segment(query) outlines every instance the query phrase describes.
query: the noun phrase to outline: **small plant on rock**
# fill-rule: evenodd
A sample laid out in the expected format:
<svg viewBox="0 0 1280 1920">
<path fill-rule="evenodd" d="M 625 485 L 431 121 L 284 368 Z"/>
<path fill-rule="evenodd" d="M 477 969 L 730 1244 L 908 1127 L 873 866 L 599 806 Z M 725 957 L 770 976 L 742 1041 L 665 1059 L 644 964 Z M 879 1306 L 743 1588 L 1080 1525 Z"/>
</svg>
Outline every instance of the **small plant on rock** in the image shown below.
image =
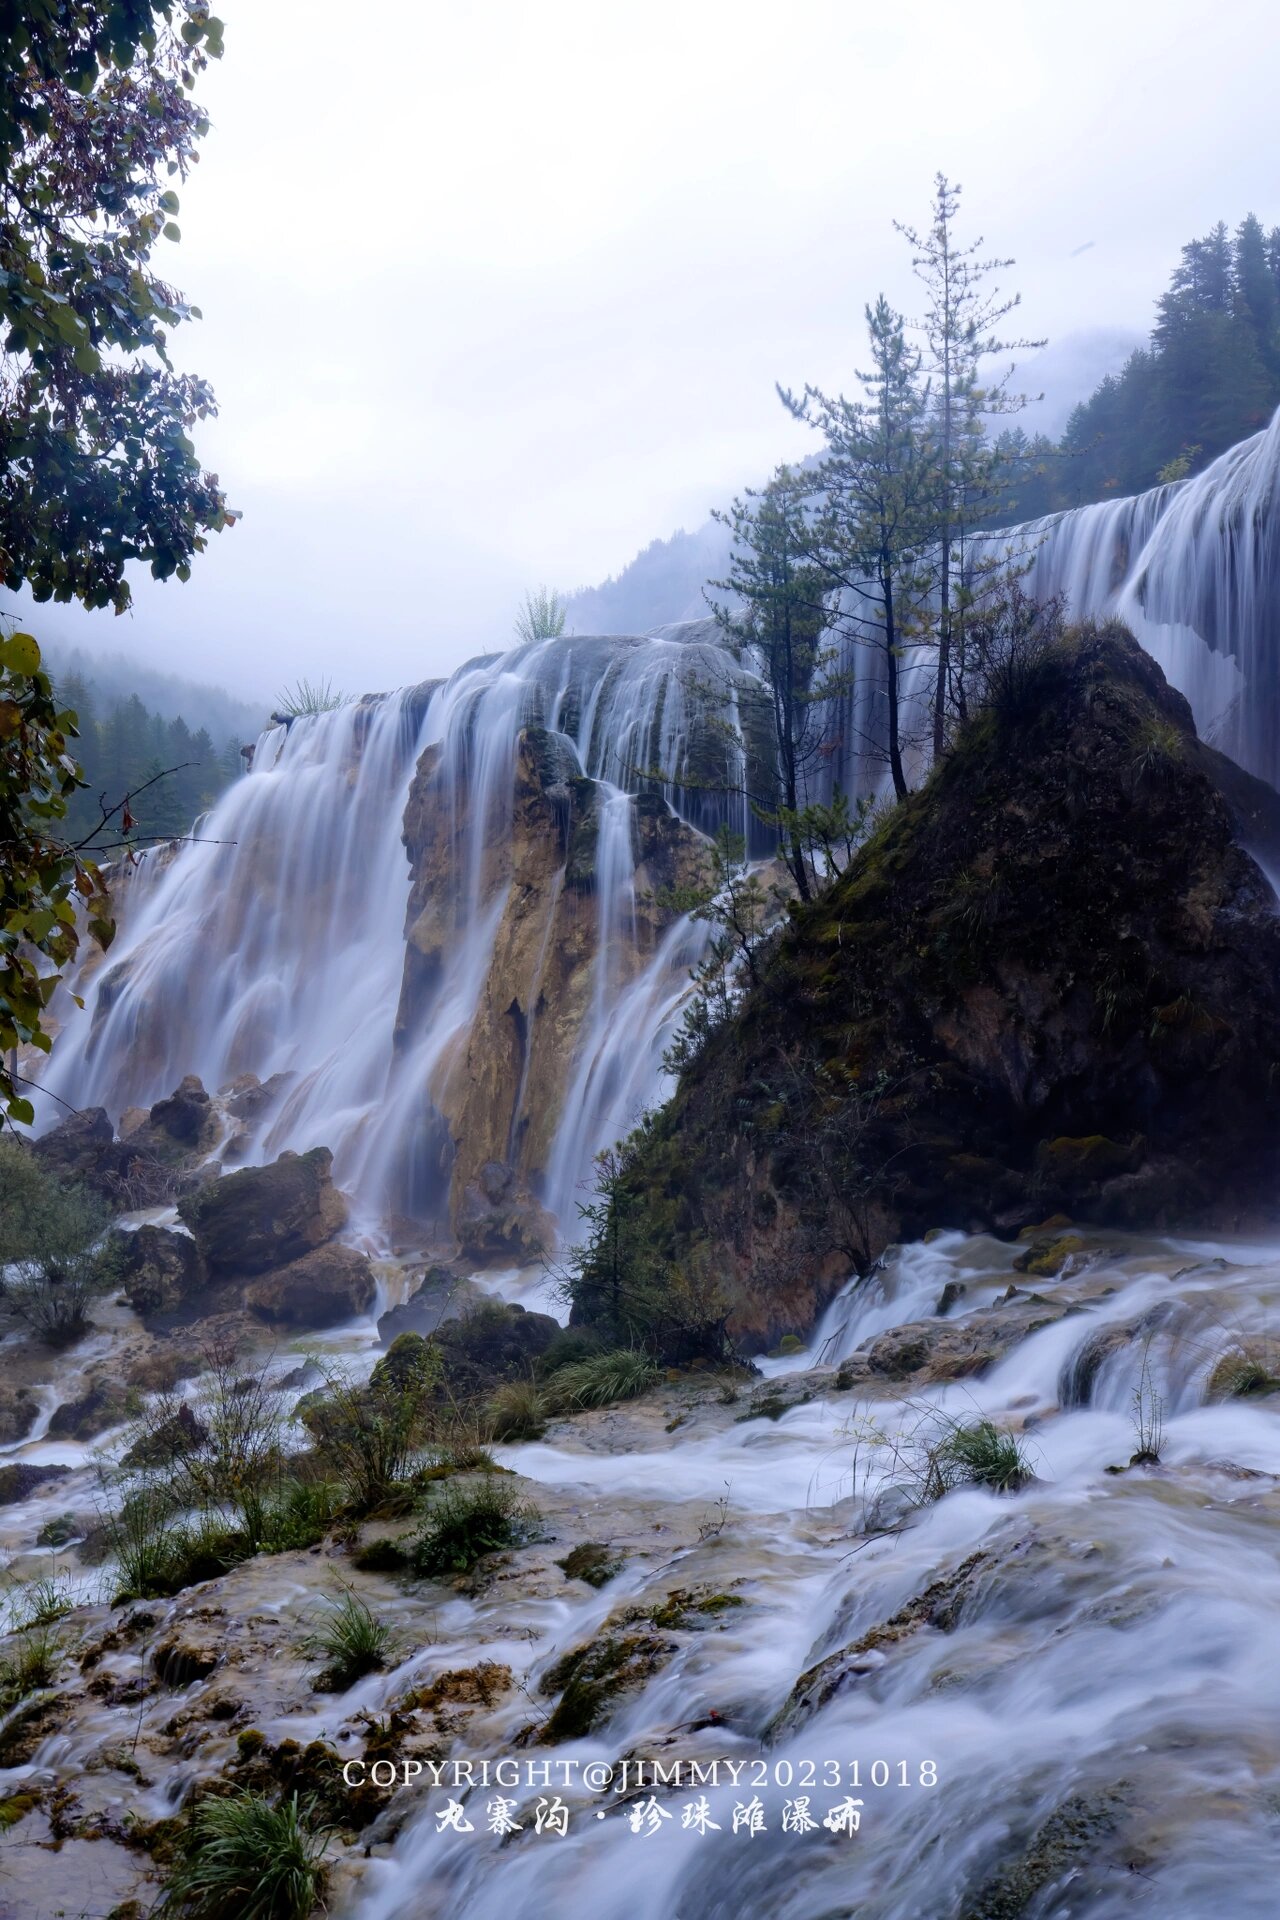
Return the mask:
<svg viewBox="0 0 1280 1920">
<path fill-rule="evenodd" d="M 383 1668 L 388 1662 L 392 1644 L 392 1631 L 353 1590 L 346 1589 L 337 1600 L 327 1604 L 322 1624 L 306 1643 L 308 1650 L 324 1656 L 325 1664 L 316 1681 L 317 1691 L 343 1692 L 368 1673 Z"/>
<path fill-rule="evenodd" d="M 542 1392 L 532 1380 L 515 1380 L 501 1383 L 487 1402 L 486 1415 L 494 1441 L 509 1443 L 540 1438 L 545 1429 L 547 1410 Z"/>
<path fill-rule="evenodd" d="M 649 1389 L 658 1379 L 658 1369 L 646 1353 L 632 1348 L 621 1348 L 604 1352 L 561 1367 L 544 1383 L 543 1394 L 549 1408 L 562 1412 L 601 1407 L 640 1395 Z"/>
<path fill-rule="evenodd" d="M 418 1573 L 434 1576 L 468 1572 L 488 1553 L 525 1544 L 535 1533 L 542 1517 L 531 1504 L 520 1499 L 508 1479 L 488 1476 L 478 1482 L 451 1484 L 427 1508 L 419 1532 L 409 1547 L 411 1564 Z"/>
<path fill-rule="evenodd" d="M 18 1635 L 13 1652 L 0 1660 L 0 1710 L 7 1711 L 33 1694 L 52 1686 L 66 1650 L 61 1638 L 48 1623 L 29 1627 Z"/>
<path fill-rule="evenodd" d="M 1140 1377 L 1131 1397 L 1131 1417 L 1135 1441 L 1135 1450 L 1129 1465 L 1156 1465 L 1159 1461 L 1164 1432 L 1164 1404 L 1151 1376 L 1149 1342 L 1144 1348 Z"/>
<path fill-rule="evenodd" d="M 315 1821 L 311 1807 L 300 1803 L 296 1794 L 275 1806 L 259 1794 L 243 1788 L 223 1797 L 208 1797 L 197 1807 L 161 1903 L 160 1912 L 187 1920 L 307 1920 L 322 1896 L 325 1878 L 323 1856 L 329 1830 Z"/>
<path fill-rule="evenodd" d="M 951 1424 L 929 1452 L 929 1497 L 938 1498 L 955 1487 L 965 1485 L 982 1486 L 996 1492 L 1017 1491 L 1031 1476 L 1030 1467 L 1014 1435 L 986 1418 L 970 1424 Z"/>
</svg>

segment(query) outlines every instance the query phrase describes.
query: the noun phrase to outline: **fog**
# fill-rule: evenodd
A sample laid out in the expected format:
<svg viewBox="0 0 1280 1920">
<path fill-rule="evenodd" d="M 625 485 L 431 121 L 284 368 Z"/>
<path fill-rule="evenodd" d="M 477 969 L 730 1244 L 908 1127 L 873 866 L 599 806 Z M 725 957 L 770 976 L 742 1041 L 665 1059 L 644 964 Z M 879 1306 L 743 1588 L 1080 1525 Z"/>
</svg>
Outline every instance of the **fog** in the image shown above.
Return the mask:
<svg viewBox="0 0 1280 1920">
<path fill-rule="evenodd" d="M 786 9 L 737 0 L 455 8 L 439 0 L 393 0 L 363 22 L 330 0 L 227 0 L 227 55 L 201 86 L 215 123 L 181 203 L 182 244 L 158 260 L 205 313 L 177 338 L 178 362 L 213 380 L 222 412 L 198 440 L 244 520 L 212 543 L 186 586 L 138 581 L 128 617 L 39 608 L 35 628 L 265 695 L 297 673 L 327 674 L 346 691 L 424 678 L 507 641 L 522 588 L 544 581 L 568 590 L 616 573 L 651 538 L 703 522 L 709 507 L 812 443 L 777 403 L 774 381 L 848 386 L 862 360 L 861 307 L 881 289 L 910 311 L 913 282 L 893 217 L 923 223 L 937 167 L 965 185 L 964 228 L 1015 259 L 1024 331 L 1055 343 L 1026 384 L 1047 394 L 1037 425 L 1057 431 L 1069 406 L 1144 333 L 1181 244 L 1220 218 L 1280 220 L 1262 150 L 1273 113 L 1277 15 L 1247 0 L 1213 16 L 1186 0 L 964 7 L 905 0 L 891 11 L 844 0 L 796 0 Z"/>
</svg>

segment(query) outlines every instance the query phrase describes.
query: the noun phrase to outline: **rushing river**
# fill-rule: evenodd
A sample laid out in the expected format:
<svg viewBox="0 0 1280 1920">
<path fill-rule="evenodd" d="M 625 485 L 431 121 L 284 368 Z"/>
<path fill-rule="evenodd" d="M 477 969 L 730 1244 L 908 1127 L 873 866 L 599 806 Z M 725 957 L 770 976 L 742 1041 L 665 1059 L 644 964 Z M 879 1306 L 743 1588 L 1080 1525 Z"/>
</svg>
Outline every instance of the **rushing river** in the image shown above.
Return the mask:
<svg viewBox="0 0 1280 1920">
<path fill-rule="evenodd" d="M 225 1607 L 233 1655 L 254 1721 L 272 1739 L 323 1735 L 347 1753 L 360 1714 L 379 1715 L 435 1676 L 491 1660 L 510 1670 L 513 1684 L 430 1750 L 438 1757 L 551 1767 L 510 1790 L 413 1780 L 338 1873 L 330 1909 L 354 1920 L 446 1914 L 484 1920 L 557 1912 L 607 1920 L 960 1916 L 1271 1915 L 1280 1856 L 1280 1534 L 1280 1419 L 1267 1396 L 1213 1401 L 1208 1379 L 1227 1352 L 1273 1355 L 1280 1317 L 1280 1245 L 1099 1239 L 1071 1278 L 1029 1281 L 1012 1270 L 1017 1247 L 949 1234 L 899 1251 L 835 1302 L 808 1351 L 766 1361 L 756 1384 L 673 1379 L 641 1402 L 555 1426 L 542 1441 L 496 1450 L 542 1508 L 545 1539 L 519 1550 L 474 1592 L 391 1576 L 360 1576 L 412 1653 L 335 1701 L 310 1693 L 294 1645 L 325 1569 L 303 1554 L 261 1559 L 170 1604 L 176 1618 L 200 1602 Z M 732 1601 L 665 1636 L 672 1649 L 584 1740 L 525 1745 L 555 1702 L 539 1685 L 556 1661 L 633 1608 L 649 1614 L 672 1590 Z M 97 1792 L 150 1818 L 169 1808 L 235 1729 L 195 1754 L 159 1737 L 175 1695 L 123 1709 L 83 1706 L 1 1789 L 58 1776 L 75 1782 L 90 1753 L 145 1728 L 147 1788 L 99 1774 Z M 959 1330 L 993 1310 L 1036 1326 L 980 1377 L 897 1390 L 891 1379 L 849 1381 L 859 1345 L 908 1322 Z M 913 1462 L 936 1422 L 982 1416 L 1015 1430 L 1034 1478 L 1013 1494 L 963 1487 L 919 1505 Z M 90 1466 L 0 1514 L 13 1576 L 49 1566 L 30 1547 L 44 1518 L 92 1499 Z M 584 1538 L 617 1546 L 623 1569 L 597 1592 L 555 1564 Z M 682 1765 L 681 1785 L 618 1792 L 622 1757 Z M 5 1458 L 87 1460 L 87 1452 L 37 1435 Z M 1162 1425 L 1158 1466 L 1128 1467 L 1142 1421 Z M 326 1342 L 368 1365 L 376 1350 L 369 1322 Z M 491 1802 L 505 1794 L 519 1833 L 490 1833 Z M 219 1674 L 176 1696 L 191 1721 Z M 532 1830 L 558 1794 L 568 1831 Z M 854 1831 L 822 1825 L 848 1801 L 860 1802 Z M 943 1323 L 933 1317 L 944 1286 L 966 1288 Z M 615 1767 L 611 1788 L 583 1783 L 590 1765 Z M 843 1655 L 798 1690 L 799 1675 Z"/>
</svg>

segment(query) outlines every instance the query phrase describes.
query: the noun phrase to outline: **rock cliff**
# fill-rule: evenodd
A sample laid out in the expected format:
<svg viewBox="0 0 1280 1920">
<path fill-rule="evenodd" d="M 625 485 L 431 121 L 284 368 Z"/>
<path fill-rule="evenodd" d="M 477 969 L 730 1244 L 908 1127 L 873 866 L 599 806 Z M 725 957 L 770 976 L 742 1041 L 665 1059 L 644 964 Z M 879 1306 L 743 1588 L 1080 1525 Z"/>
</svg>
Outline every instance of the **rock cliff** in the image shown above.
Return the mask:
<svg viewBox="0 0 1280 1920">
<path fill-rule="evenodd" d="M 757 989 L 709 1042 L 631 1156 L 620 1205 L 642 1259 L 715 1291 L 731 1332 L 753 1344 L 808 1327 L 838 1282 L 893 1242 L 941 1225 L 1013 1233 L 1056 1213 L 1136 1227 L 1230 1221 L 1274 1207 L 1280 1166 L 1280 921 L 1270 883 L 1242 843 L 1275 847 L 1280 798 L 1197 740 L 1189 707 L 1122 627 L 1086 628 L 1014 674 L 921 790 L 899 803 L 820 901 L 793 909 Z M 582 1292 L 586 1317 L 610 1317 L 600 1276 Z"/>
</svg>

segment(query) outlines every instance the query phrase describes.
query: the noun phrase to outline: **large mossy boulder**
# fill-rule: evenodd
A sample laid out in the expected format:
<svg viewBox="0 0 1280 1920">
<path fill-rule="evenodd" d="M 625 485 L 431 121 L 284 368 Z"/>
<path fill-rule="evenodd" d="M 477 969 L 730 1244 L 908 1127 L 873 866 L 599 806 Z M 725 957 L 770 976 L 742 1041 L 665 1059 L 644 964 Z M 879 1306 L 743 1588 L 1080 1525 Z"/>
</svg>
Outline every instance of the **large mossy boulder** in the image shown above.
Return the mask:
<svg viewBox="0 0 1280 1920">
<path fill-rule="evenodd" d="M 244 1288 L 243 1305 L 263 1319 L 278 1324 L 302 1328 L 323 1328 L 344 1322 L 367 1312 L 376 1296 L 376 1279 L 368 1257 L 352 1247 L 332 1244 L 319 1247 L 253 1281 Z"/>
<path fill-rule="evenodd" d="M 550 1315 L 525 1310 L 520 1305 L 494 1299 L 481 1302 L 457 1319 L 447 1320 L 436 1328 L 433 1339 L 442 1352 L 445 1379 L 450 1391 L 460 1398 L 487 1391 L 506 1380 L 532 1378 L 535 1363 L 562 1331 L 558 1322 Z"/>
<path fill-rule="evenodd" d="M 1280 796 L 1198 741 L 1188 704 L 1121 626 L 1083 627 L 1008 675 L 994 704 L 971 722 L 922 788 L 892 808 L 843 874 L 811 905 L 798 904 L 741 1011 L 712 1035 L 631 1157 L 619 1216 L 631 1263 L 673 1277 L 712 1273 L 733 1337 L 765 1346 L 815 1317 L 852 1266 L 865 1271 L 886 1245 L 940 1226 L 1013 1234 L 1052 1213 L 1141 1229 L 1229 1224 L 1274 1210 L 1280 1186 L 1280 917 L 1272 888 L 1246 847 L 1274 847 L 1280 834 Z M 575 1314 L 614 1333 L 604 1270 L 580 1288 Z"/>
<path fill-rule="evenodd" d="M 318 1146 L 303 1154 L 285 1153 L 268 1166 L 240 1169 L 182 1198 L 178 1208 L 214 1278 L 249 1277 L 294 1262 L 331 1240 L 347 1220 L 347 1202 L 331 1181 L 332 1155 L 328 1148 Z"/>
<path fill-rule="evenodd" d="M 137 1153 L 130 1145 L 116 1140 L 107 1111 L 99 1106 L 73 1112 L 35 1142 L 32 1149 L 42 1168 L 56 1179 L 85 1186 L 109 1199 L 116 1199 Z"/>
</svg>

